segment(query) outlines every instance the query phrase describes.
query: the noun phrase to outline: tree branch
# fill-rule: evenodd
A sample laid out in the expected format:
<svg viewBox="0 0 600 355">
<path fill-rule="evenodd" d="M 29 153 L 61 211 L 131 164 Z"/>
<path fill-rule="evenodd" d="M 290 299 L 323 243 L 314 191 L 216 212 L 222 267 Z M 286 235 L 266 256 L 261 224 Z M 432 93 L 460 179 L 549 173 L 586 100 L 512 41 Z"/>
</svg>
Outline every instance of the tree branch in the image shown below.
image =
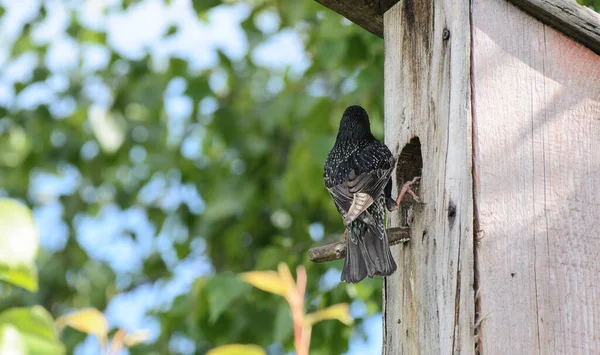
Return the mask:
<svg viewBox="0 0 600 355">
<path fill-rule="evenodd" d="M 310 260 L 317 263 L 337 260 L 345 257 L 346 249 L 345 241 L 340 241 L 322 246 L 309 249 L 308 253 Z M 410 239 L 410 229 L 407 227 L 395 227 L 386 229 L 389 245 L 393 245 L 409 241 Z"/>
</svg>

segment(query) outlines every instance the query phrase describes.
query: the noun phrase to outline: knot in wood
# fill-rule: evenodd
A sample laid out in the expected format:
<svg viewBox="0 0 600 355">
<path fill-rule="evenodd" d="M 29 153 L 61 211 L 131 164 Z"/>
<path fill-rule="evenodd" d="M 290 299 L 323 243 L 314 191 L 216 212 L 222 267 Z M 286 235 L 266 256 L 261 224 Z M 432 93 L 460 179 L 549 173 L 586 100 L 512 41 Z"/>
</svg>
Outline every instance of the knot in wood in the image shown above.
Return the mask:
<svg viewBox="0 0 600 355">
<path fill-rule="evenodd" d="M 339 259 L 343 258 L 345 255 L 345 245 L 341 244 L 343 245 L 340 245 L 336 246 L 335 251 L 336 258 Z"/>
</svg>

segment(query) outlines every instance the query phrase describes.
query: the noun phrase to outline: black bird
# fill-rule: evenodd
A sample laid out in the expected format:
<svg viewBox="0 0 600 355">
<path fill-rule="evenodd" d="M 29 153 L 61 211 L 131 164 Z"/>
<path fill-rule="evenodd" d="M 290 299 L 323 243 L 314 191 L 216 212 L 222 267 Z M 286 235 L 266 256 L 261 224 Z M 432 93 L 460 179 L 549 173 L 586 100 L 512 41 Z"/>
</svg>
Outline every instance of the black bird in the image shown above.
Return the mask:
<svg viewBox="0 0 600 355">
<path fill-rule="evenodd" d="M 359 282 L 367 276 L 372 277 L 376 275 L 387 276 L 393 274 L 397 267 L 390 250 L 384 224 L 384 208 L 387 207 L 389 211 L 396 209 L 402 196 L 395 200 L 391 198 L 392 183 L 390 178 L 395 166 L 395 159 L 387 146 L 372 135 L 368 115 L 361 106 L 349 106 L 342 116 L 336 141 L 326 160 L 324 168 L 324 184 L 331 195 L 346 226 L 346 255 L 341 277 L 341 281 L 353 283 Z M 409 190 L 410 184 L 402 187 L 402 192 Z"/>
</svg>

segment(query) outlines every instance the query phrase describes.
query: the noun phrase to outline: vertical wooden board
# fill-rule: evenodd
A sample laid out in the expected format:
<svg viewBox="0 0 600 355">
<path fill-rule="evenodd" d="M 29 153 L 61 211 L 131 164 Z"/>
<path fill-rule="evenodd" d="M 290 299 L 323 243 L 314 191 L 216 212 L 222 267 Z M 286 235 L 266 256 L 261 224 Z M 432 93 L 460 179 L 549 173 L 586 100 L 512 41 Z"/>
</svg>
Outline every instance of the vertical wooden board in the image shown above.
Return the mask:
<svg viewBox="0 0 600 355">
<path fill-rule="evenodd" d="M 419 193 L 423 203 L 413 205 L 414 219 L 411 224 L 411 240 L 407 245 L 393 247 L 394 256 L 399 270 L 384 281 L 384 353 L 389 355 L 402 354 L 447 354 L 457 352 L 474 353 L 473 330 L 474 321 L 472 171 L 470 72 L 470 31 L 469 3 L 450 0 L 421 1 L 417 0 L 403 0 L 387 11 L 384 16 L 385 60 L 385 122 L 386 142 L 397 156 L 414 135 L 420 138 L 423 164 Z M 401 223 L 400 214 L 391 214 L 390 222 L 394 227 Z M 403 183 L 397 179 L 404 175 L 398 170 L 394 186 Z"/>
<path fill-rule="evenodd" d="M 473 101 L 475 204 L 480 240 L 476 245 L 479 298 L 479 316 L 483 318 L 479 331 L 481 354 L 600 354 L 600 169 L 600 57 L 562 34 L 530 17 L 503 0 L 473 0 Z"/>
</svg>

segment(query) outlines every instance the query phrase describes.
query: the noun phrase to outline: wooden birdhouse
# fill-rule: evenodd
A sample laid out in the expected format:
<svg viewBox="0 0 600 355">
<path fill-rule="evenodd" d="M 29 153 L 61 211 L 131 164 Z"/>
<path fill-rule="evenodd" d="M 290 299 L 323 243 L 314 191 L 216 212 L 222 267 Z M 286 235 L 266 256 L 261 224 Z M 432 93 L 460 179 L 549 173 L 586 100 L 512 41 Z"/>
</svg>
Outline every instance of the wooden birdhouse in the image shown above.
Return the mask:
<svg viewBox="0 0 600 355">
<path fill-rule="evenodd" d="M 384 354 L 596 354 L 600 354 L 600 15 L 570 0 L 404 0 L 400 1 L 318 0 L 319 2 L 385 40 L 385 141 L 398 159 L 394 185 L 398 186 L 417 175 L 422 177 L 418 192 L 423 203 L 409 203 L 389 216 L 390 227 L 406 227 L 411 241 L 392 247 L 398 270 L 384 281 Z"/>
</svg>

